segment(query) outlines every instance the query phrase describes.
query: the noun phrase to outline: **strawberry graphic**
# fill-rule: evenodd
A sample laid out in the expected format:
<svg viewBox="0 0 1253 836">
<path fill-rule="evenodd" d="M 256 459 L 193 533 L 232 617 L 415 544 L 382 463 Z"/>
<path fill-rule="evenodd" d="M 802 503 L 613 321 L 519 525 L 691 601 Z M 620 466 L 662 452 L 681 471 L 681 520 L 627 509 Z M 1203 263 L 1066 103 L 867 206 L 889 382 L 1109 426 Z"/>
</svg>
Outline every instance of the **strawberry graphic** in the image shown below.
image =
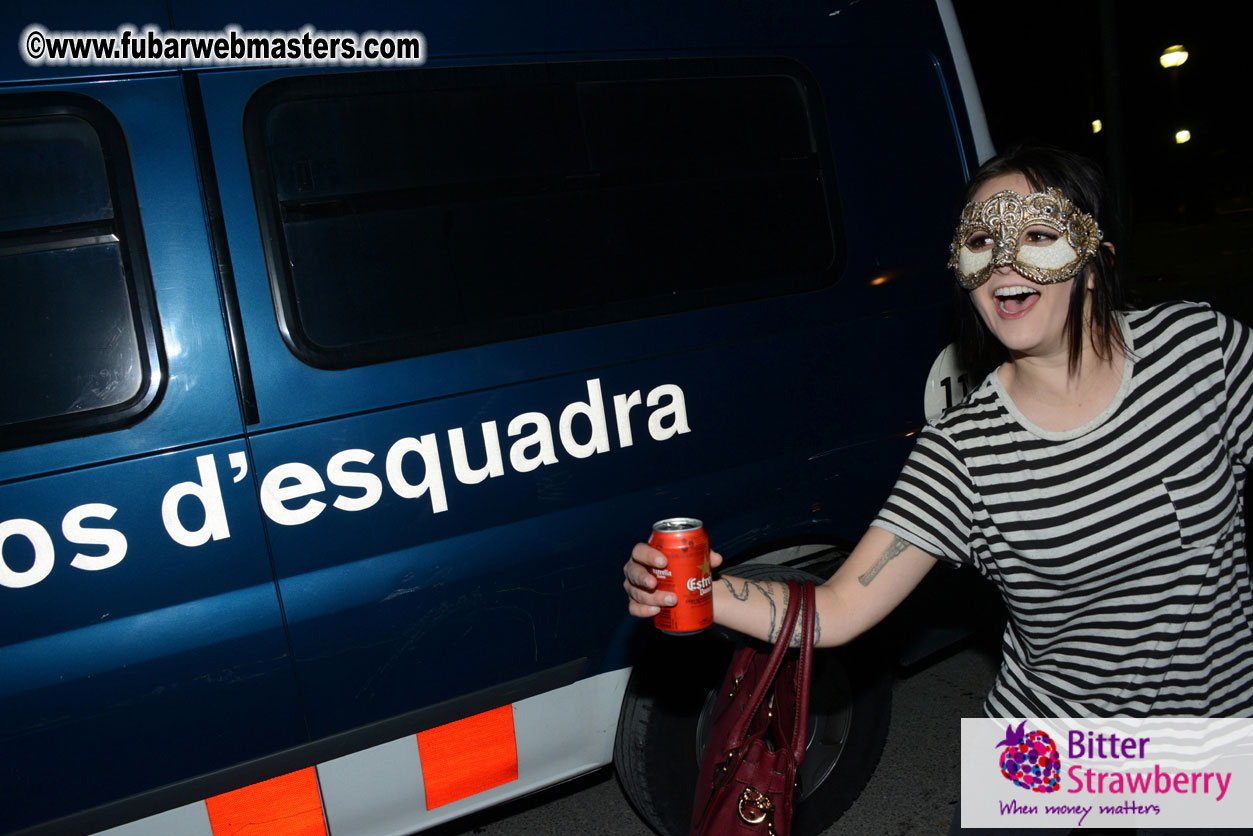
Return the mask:
<svg viewBox="0 0 1253 836">
<path fill-rule="evenodd" d="M 1007 726 L 1005 739 L 996 745 L 1005 747 L 1001 752 L 999 764 L 1004 777 L 1017 785 L 1033 792 L 1050 793 L 1059 790 L 1061 764 L 1056 745 L 1047 733 L 1037 730 L 1024 733 L 1025 721 L 1015 730 L 1011 724 Z"/>
</svg>

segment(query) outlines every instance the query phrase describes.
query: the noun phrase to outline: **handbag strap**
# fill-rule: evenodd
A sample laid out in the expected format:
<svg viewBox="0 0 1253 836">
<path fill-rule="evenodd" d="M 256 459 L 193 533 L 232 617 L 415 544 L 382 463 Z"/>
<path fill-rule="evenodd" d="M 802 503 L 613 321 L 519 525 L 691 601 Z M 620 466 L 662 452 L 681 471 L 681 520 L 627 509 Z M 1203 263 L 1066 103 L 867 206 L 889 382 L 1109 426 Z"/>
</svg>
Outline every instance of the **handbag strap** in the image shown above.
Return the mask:
<svg viewBox="0 0 1253 836">
<path fill-rule="evenodd" d="M 796 669 L 796 720 L 793 727 L 794 733 L 791 745 L 795 758 L 795 763 L 799 766 L 805 758 L 808 732 L 808 711 L 814 647 L 814 630 L 816 619 L 816 601 L 815 584 L 806 581 L 803 585 L 803 611 L 802 640 L 799 662 Z"/>
<path fill-rule="evenodd" d="M 756 682 L 752 683 L 754 690 L 748 703 L 728 735 L 725 747 L 732 750 L 742 745 L 746 737 L 750 723 L 757 714 L 766 695 L 770 690 L 770 684 L 774 681 L 795 629 L 799 611 L 802 607 L 802 597 L 798 582 L 788 580 L 789 600 L 782 627 L 767 661 Z M 810 634 L 810 643 L 812 646 L 812 628 Z M 803 737 L 801 743 L 803 749 Z"/>
</svg>

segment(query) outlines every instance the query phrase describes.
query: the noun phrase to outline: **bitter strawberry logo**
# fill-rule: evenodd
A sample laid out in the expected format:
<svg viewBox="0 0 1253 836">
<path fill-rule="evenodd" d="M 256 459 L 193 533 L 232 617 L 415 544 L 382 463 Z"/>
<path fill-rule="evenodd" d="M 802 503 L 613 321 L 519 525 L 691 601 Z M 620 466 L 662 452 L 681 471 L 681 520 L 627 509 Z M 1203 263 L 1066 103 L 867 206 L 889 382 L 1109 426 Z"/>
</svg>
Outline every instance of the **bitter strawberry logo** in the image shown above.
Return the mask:
<svg viewBox="0 0 1253 836">
<path fill-rule="evenodd" d="M 1049 793 L 1057 791 L 1059 787 L 1061 766 L 1057 746 L 1047 733 L 1037 730 L 1025 732 L 1025 720 L 1015 730 L 1011 724 L 1007 726 L 1005 739 L 996 745 L 1005 747 L 1001 753 L 999 762 L 1002 774 L 1009 781 L 1032 792 Z"/>
</svg>

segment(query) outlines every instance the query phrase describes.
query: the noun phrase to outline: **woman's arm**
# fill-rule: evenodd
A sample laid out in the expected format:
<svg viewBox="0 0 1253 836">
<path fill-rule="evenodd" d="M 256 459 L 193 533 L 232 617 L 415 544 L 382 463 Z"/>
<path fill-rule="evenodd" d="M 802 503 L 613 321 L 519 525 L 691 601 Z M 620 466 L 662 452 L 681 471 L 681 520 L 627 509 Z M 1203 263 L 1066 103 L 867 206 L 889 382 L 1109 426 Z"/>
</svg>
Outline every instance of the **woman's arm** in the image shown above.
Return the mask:
<svg viewBox="0 0 1253 836">
<path fill-rule="evenodd" d="M 845 644 L 883 619 L 910 593 L 937 561 L 934 557 L 882 528 L 871 526 L 840 569 L 825 583 L 816 589 L 816 642 L 820 647 Z M 722 576 L 713 586 L 715 622 L 759 639 L 774 642 L 787 605 L 788 589 L 785 583 L 737 578 L 733 574 Z M 624 570 L 629 613 L 643 618 L 655 615 L 662 606 L 673 605 L 673 595 L 656 593 L 656 580 L 650 569 L 665 567 L 665 556 L 644 544 L 637 544 Z M 710 559 L 715 568 L 722 560 L 716 554 Z"/>
</svg>

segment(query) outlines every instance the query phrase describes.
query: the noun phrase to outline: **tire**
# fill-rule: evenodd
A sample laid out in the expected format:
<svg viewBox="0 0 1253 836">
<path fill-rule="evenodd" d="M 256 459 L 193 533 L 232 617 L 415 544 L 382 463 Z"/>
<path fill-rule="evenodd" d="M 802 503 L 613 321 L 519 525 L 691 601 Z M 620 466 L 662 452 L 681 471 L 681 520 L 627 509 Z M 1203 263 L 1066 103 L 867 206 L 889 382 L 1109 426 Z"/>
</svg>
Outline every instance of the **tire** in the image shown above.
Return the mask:
<svg viewBox="0 0 1253 836">
<path fill-rule="evenodd" d="M 736 643 L 714 630 L 692 637 L 651 636 L 630 678 L 619 719 L 614 756 L 617 774 L 625 794 L 649 826 L 663 836 L 686 836 L 689 832 L 695 785 L 713 700 Z M 817 836 L 841 816 L 861 793 L 878 762 L 886 740 L 891 710 L 891 682 L 880 664 L 862 649 L 843 648 L 816 650 L 811 687 L 808 752 L 798 772 L 798 799 L 793 826 L 795 836 Z M 740 578 L 819 580 L 810 574 L 782 566 L 746 564 L 731 570 Z"/>
</svg>

